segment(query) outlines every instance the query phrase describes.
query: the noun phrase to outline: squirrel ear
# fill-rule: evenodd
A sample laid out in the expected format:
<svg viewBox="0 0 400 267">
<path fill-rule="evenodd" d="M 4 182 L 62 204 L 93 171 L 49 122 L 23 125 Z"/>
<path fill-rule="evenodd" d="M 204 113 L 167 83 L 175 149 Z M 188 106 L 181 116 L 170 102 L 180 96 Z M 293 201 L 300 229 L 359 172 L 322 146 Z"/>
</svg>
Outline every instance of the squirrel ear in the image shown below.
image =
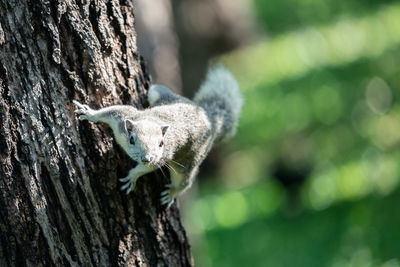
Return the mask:
<svg viewBox="0 0 400 267">
<path fill-rule="evenodd" d="M 131 133 L 135 124 L 133 121 L 127 119 L 126 121 L 125 119 L 125 130 L 129 133 Z"/>
<path fill-rule="evenodd" d="M 170 126 L 166 125 L 161 127 L 162 132 L 162 136 L 164 136 L 166 132 L 169 127 Z"/>
</svg>

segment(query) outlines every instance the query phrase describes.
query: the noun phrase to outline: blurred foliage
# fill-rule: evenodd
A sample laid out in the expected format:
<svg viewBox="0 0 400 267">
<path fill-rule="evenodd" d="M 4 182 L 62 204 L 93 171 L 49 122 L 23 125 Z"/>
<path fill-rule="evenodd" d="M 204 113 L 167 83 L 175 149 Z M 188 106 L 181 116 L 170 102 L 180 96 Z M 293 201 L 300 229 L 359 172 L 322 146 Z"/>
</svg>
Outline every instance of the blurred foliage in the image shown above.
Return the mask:
<svg viewBox="0 0 400 267">
<path fill-rule="evenodd" d="M 344 1 L 326 0 L 292 0 L 276 1 L 254 0 L 255 10 L 260 21 L 265 27 L 270 34 L 279 34 L 284 31 L 287 31 L 311 25 L 315 25 L 328 24 L 341 19 L 349 17 L 355 17 L 368 15 L 372 11 L 380 7 L 384 4 L 389 4 L 397 1 L 394 0 L 348 0 Z"/>
<path fill-rule="evenodd" d="M 296 217 L 289 219 L 280 213 L 267 217 L 252 220 L 234 229 L 229 228 L 207 231 L 205 235 L 206 240 L 202 254 L 198 256 L 198 266 L 218 266 L 222 267 L 237 266 L 351 266 L 365 267 L 370 266 L 400 266 L 399 256 L 400 252 L 399 242 L 400 238 L 400 216 L 396 203 L 400 203 L 400 191 L 384 199 L 372 197 L 359 201 L 342 203 L 327 210 L 318 212 L 308 211 Z"/>
<path fill-rule="evenodd" d="M 396 213 L 400 197 L 398 186 L 400 179 L 400 106 L 398 102 L 400 83 L 400 4 L 393 1 L 334 1 L 290 0 L 272 1 L 254 0 L 258 17 L 272 35 L 254 45 L 228 55 L 222 59 L 237 77 L 246 100 L 237 136 L 226 148 L 220 170 L 201 184 L 198 198 L 185 206 L 185 223 L 194 245 L 195 261 L 201 266 L 400 266 L 400 214 Z"/>
</svg>

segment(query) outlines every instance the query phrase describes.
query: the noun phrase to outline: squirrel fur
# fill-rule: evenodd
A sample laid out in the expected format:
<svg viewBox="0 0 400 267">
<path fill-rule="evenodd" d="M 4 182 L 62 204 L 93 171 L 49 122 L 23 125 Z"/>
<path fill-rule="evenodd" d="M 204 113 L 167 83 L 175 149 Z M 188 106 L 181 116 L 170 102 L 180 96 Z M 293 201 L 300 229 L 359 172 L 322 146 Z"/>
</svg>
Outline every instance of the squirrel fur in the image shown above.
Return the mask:
<svg viewBox="0 0 400 267">
<path fill-rule="evenodd" d="M 95 110 L 74 100 L 74 104 L 79 108 L 74 112 L 80 114 L 79 119 L 107 123 L 112 129 L 117 142 L 133 160 L 138 162 L 137 166 L 131 169 L 126 177 L 119 180 L 125 184 L 120 188 L 128 194 L 134 189 L 138 178 L 165 165 L 170 169 L 171 182 L 161 194 L 161 203 L 170 206 L 178 195 L 190 187 L 197 174 L 200 165 L 211 149 L 214 143 L 228 139 L 235 134 L 243 101 L 237 82 L 231 73 L 221 65 L 210 69 L 205 80 L 196 94 L 193 101 L 174 93 L 167 87 L 160 85 L 151 85 L 147 95 L 150 108 L 139 110 L 132 106 L 124 105 L 117 105 Z"/>
</svg>

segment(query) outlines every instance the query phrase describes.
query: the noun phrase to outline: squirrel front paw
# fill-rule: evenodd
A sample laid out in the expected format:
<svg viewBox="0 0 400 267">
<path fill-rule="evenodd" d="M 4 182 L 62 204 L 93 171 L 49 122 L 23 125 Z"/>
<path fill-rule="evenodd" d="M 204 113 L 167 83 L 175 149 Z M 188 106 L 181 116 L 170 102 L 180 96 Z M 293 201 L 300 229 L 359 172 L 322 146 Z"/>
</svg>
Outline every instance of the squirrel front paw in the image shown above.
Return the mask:
<svg viewBox="0 0 400 267">
<path fill-rule="evenodd" d="M 88 105 L 79 103 L 78 101 L 74 100 L 73 99 L 73 103 L 79 108 L 74 111 L 75 113 L 80 115 L 79 118 L 79 120 L 87 120 L 94 121 L 94 110 L 89 107 Z"/>
<path fill-rule="evenodd" d="M 121 192 L 122 191 L 126 189 L 126 195 L 127 195 L 132 191 L 133 191 L 136 185 L 136 179 L 135 179 L 128 175 L 128 176 L 124 178 L 120 178 L 119 181 L 126 183 L 124 185 L 120 187 Z"/>
<path fill-rule="evenodd" d="M 167 209 L 168 208 L 174 203 L 176 197 L 179 193 L 172 184 L 168 184 L 166 185 L 167 189 L 162 192 L 161 195 L 161 205 L 167 205 Z"/>
</svg>

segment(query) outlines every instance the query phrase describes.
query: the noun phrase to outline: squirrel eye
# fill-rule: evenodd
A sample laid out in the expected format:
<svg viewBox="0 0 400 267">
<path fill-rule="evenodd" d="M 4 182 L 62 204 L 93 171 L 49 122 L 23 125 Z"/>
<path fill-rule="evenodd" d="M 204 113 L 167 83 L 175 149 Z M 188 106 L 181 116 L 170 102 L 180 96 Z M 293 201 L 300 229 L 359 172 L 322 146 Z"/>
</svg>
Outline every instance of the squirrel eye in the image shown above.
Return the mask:
<svg viewBox="0 0 400 267">
<path fill-rule="evenodd" d="M 134 145 L 135 143 L 134 137 L 132 135 L 130 138 L 130 144 Z"/>
<path fill-rule="evenodd" d="M 160 147 L 162 147 L 164 145 L 163 141 L 160 141 L 159 146 Z"/>
</svg>

